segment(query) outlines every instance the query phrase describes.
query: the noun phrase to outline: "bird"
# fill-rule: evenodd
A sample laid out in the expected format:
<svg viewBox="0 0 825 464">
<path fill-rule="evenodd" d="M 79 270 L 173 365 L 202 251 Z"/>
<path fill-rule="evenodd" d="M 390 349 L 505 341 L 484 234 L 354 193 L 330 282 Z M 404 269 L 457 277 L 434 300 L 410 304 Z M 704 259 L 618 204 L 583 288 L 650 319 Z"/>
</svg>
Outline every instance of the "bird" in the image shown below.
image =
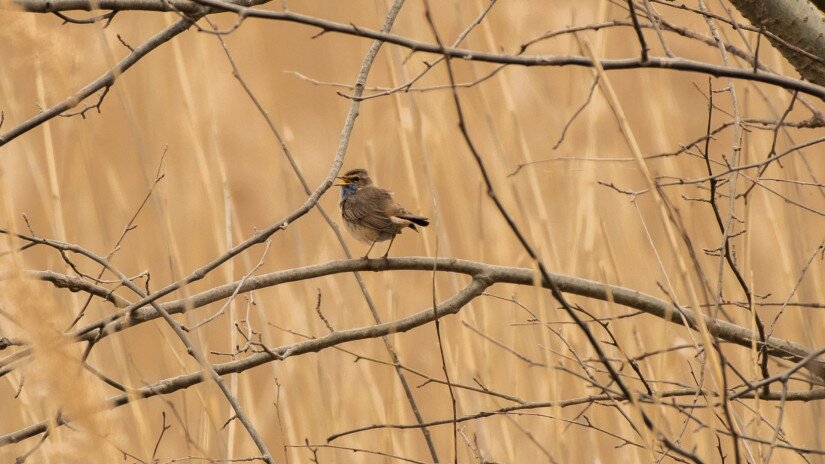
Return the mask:
<svg viewBox="0 0 825 464">
<path fill-rule="evenodd" d="M 348 171 L 342 176 L 336 177 L 342 182 L 334 184 L 341 187 L 340 198 L 340 207 L 343 221 L 350 234 L 360 241 L 371 244 L 363 259 L 369 259 L 369 254 L 376 242 L 391 240 L 383 259 L 386 259 L 395 237 L 407 227 L 417 232 L 416 225 L 424 227 L 429 226 L 429 219 L 412 213 L 408 211 L 395 202 L 392 192 L 375 186 L 367 171 L 359 167 Z"/>
</svg>

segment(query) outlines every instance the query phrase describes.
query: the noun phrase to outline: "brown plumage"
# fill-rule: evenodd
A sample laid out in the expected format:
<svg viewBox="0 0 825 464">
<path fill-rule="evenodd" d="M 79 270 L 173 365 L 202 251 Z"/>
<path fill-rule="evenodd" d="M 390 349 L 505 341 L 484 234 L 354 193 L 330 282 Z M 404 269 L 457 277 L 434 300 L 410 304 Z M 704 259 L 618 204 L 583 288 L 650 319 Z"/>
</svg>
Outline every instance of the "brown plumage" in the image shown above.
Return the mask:
<svg viewBox="0 0 825 464">
<path fill-rule="evenodd" d="M 368 258 L 369 253 L 376 242 L 391 240 L 384 257 L 387 257 L 389 250 L 396 235 L 400 234 L 406 227 L 417 231 L 416 225 L 425 226 L 429 225 L 428 219 L 411 213 L 395 202 L 391 192 L 374 186 L 366 170 L 362 169 L 354 169 L 337 178 L 343 182 L 335 185 L 342 186 L 340 205 L 343 220 L 348 231 L 357 239 L 371 245 L 364 258 Z"/>
</svg>

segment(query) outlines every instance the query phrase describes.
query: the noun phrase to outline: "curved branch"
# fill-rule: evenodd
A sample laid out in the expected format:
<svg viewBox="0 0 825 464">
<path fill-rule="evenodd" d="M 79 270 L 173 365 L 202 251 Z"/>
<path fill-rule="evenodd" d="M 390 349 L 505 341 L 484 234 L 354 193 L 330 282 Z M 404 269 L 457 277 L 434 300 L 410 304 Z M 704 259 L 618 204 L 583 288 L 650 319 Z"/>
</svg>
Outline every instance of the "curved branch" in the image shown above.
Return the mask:
<svg viewBox="0 0 825 464">
<path fill-rule="evenodd" d="M 240 287 L 239 294 L 263 288 L 330 275 L 360 271 L 378 272 L 396 270 L 413 270 L 431 272 L 435 264 L 438 271 L 464 274 L 476 278 L 482 276 L 494 283 L 506 283 L 533 287 L 536 283 L 536 272 L 531 269 L 502 266 L 450 258 L 404 257 L 404 258 L 340 260 L 270 273 L 248 278 Z M 721 339 L 750 349 L 755 340 L 759 344 L 759 337 L 753 331 L 729 322 L 698 314 L 691 309 L 675 307 L 672 303 L 647 294 L 626 288 L 566 275 L 550 273 L 551 278 L 562 292 L 603 301 L 611 301 L 624 306 L 640 310 L 675 324 L 686 325 L 696 331 L 700 317 L 704 318 L 710 333 Z M 95 340 L 159 317 L 153 308 L 146 306 L 133 310 L 130 318 L 124 318 L 126 313 L 122 310 L 114 312 L 111 317 L 89 325 L 77 331 L 70 337 L 78 341 Z M 238 289 L 240 281 L 219 286 L 184 299 L 164 303 L 160 306 L 170 314 L 182 313 L 188 309 L 194 309 L 229 297 Z M 800 344 L 775 337 L 769 337 L 766 344 L 768 353 L 773 356 L 798 362 L 811 354 L 812 350 Z M 806 368 L 816 377 L 825 380 L 825 361 L 815 360 L 807 363 Z M 43 279 L 50 281 L 60 274 L 51 273 Z M 544 281 L 541 286 L 548 289 L 551 283 Z"/>
<path fill-rule="evenodd" d="M 430 308 L 396 321 L 364 327 L 335 332 L 323 337 L 312 339 L 273 349 L 267 349 L 241 360 L 213 365 L 214 370 L 221 376 L 233 373 L 239 373 L 274 360 L 283 360 L 289 357 L 316 352 L 340 344 L 358 340 L 376 338 L 400 332 L 405 332 L 428 323 L 435 319 L 459 312 L 461 308 L 480 295 L 494 282 L 487 277 L 479 274 L 467 286 L 455 295 L 438 305 L 436 311 Z M 136 400 L 176 392 L 207 380 L 202 370 L 192 373 L 162 380 L 142 388 L 133 390 L 111 398 L 104 409 L 114 408 Z M 47 420 L 0 437 L 0 446 L 18 442 L 45 432 L 53 421 Z M 60 416 L 55 422 L 61 426 L 70 420 Z"/>
<path fill-rule="evenodd" d="M 98 6 L 104 9 L 108 6 L 119 10 L 136 9 L 159 11 L 193 11 L 191 19 L 182 19 L 155 36 L 136 50 L 111 70 L 69 98 L 0 136 L 0 147 L 16 137 L 73 107 L 96 91 L 112 85 L 116 76 L 127 69 L 148 52 L 186 29 L 201 16 L 218 11 L 233 11 L 241 18 L 252 17 L 280 21 L 293 22 L 316 27 L 325 32 L 333 32 L 375 39 L 395 44 L 413 50 L 459 58 L 464 60 L 523 66 L 575 66 L 592 67 L 595 63 L 589 58 L 581 56 L 517 55 L 500 54 L 449 47 L 444 47 L 358 26 L 331 21 L 287 11 L 270 11 L 250 8 L 246 5 L 263 3 L 263 0 L 246 0 L 236 3 L 214 0 L 194 0 L 199 5 L 197 10 L 190 6 L 179 10 L 166 0 L 109 0 L 99 3 L 95 0 L 14 0 L 15 4 L 30 12 L 46 12 L 76 10 L 91 10 Z M 638 69 L 669 69 L 761 82 L 801 92 L 825 100 L 825 87 L 782 75 L 739 68 L 721 66 L 680 58 L 650 57 L 645 61 L 640 58 L 613 59 L 599 60 L 605 70 Z M 794 52 L 809 63 L 797 67 L 804 77 L 809 69 L 815 69 L 812 59 Z M 780 51 L 789 49 L 776 42 Z M 806 0 L 788 0 L 804 2 Z M 816 56 L 825 56 L 824 52 Z"/>
<path fill-rule="evenodd" d="M 526 66 L 564 66 L 568 65 L 594 67 L 593 61 L 589 58 L 581 56 L 514 55 L 500 54 L 441 46 L 391 34 L 385 34 L 363 27 L 330 21 L 286 11 L 266 11 L 233 4 L 218 0 L 193 0 L 200 4 L 237 13 L 241 18 L 250 17 L 280 21 L 294 22 L 317 27 L 326 32 L 333 32 L 378 39 L 413 50 L 475 61 Z M 636 69 L 646 68 L 655 69 L 669 69 L 702 73 L 715 76 L 756 81 L 779 86 L 791 90 L 796 90 L 825 100 L 825 87 L 776 74 L 761 72 L 756 73 L 751 69 L 729 68 L 681 58 L 656 58 L 650 57 L 646 60 L 636 58 L 600 60 L 601 65 L 605 70 Z"/>
<path fill-rule="evenodd" d="M 348 342 L 385 336 L 411 330 L 448 315 L 455 314 L 499 279 L 509 274 L 510 283 L 520 283 L 530 286 L 535 275 L 533 270 L 490 265 L 468 261 L 439 259 L 439 271 L 444 266 L 450 267 L 453 272 L 472 274 L 479 271 L 468 285 L 449 299 L 437 305 L 437 312 L 429 308 L 397 321 L 335 332 L 328 335 L 257 353 L 245 359 L 214 365 L 214 370 L 221 375 L 239 373 L 272 361 L 316 352 Z M 142 399 L 176 392 L 206 381 L 202 371 L 195 372 L 161 380 L 139 389 L 132 390 L 109 399 L 104 409 L 115 408 Z M 325 275 L 320 268 L 326 269 L 361 263 L 363 270 L 385 270 L 389 268 L 420 270 L 432 270 L 432 260 L 427 258 L 391 258 L 386 266 L 379 266 L 386 260 L 370 260 L 338 261 L 310 267 L 269 274 L 255 278 L 259 279 L 286 272 Z M 558 280 L 557 285 L 564 291 L 571 284 L 576 284 L 582 291 L 587 288 L 599 288 L 612 292 L 616 303 L 622 298 L 632 295 L 658 300 L 653 297 L 621 288 L 566 276 L 554 275 Z M 63 425 L 69 422 L 69 418 L 61 416 L 53 420 L 46 420 L 0 437 L 0 446 L 16 443 L 46 432 L 52 423 Z M 764 399 L 790 401 L 807 401 L 824 399 L 825 389 L 784 394 L 774 393 Z M 582 402 L 575 399 L 557 402 L 530 403 L 511 407 L 506 410 L 514 410 L 577 404 Z M 752 391 L 743 391 L 741 398 L 755 397 Z M 599 396 L 591 396 L 588 400 L 598 400 Z M 397 266 L 401 263 L 410 265 L 406 267 Z M 627 398 L 612 396 L 621 401 Z M 769 344 L 777 340 L 771 337 Z M 713 325 L 708 328 L 713 331 Z"/>
<path fill-rule="evenodd" d="M 765 35 L 805 79 L 825 86 L 825 65 L 816 58 L 825 56 L 825 20 L 819 10 L 825 10 L 825 0 L 813 0 L 813 4 L 805 0 L 731 0 L 731 2 L 755 27 L 743 26 L 749 30 L 765 27 Z M 243 8 L 260 4 L 266 1 L 238 0 L 232 1 L 240 8 L 229 8 L 225 2 L 202 0 L 190 1 L 184 0 L 13 0 L 13 4 L 28 12 L 41 13 L 52 13 L 64 11 L 91 11 L 96 10 L 177 12 L 189 15 L 206 12 L 205 3 L 217 9 L 234 11 L 244 16 L 263 17 L 256 14 L 247 13 Z M 375 31 L 350 25 L 345 25 L 288 12 L 272 12 L 280 17 L 269 17 L 316 26 L 326 31 L 361 35 Z M 709 13 L 697 12 L 729 23 L 728 19 Z M 676 8 L 694 10 L 678 5 L 668 5 Z M 605 24 L 612 24 L 620 21 L 613 21 Z M 650 27 L 642 23 L 640 27 Z"/>
</svg>

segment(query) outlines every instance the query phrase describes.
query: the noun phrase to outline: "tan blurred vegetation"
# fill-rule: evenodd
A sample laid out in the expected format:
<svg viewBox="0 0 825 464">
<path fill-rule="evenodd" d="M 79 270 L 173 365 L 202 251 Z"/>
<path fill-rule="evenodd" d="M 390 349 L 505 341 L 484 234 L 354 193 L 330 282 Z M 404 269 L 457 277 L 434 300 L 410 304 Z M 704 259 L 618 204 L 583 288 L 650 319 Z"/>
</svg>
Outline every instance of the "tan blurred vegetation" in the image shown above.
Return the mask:
<svg viewBox="0 0 825 464">
<path fill-rule="evenodd" d="M 97 113 L 54 119 L 0 149 L 2 226 L 25 233 L 24 212 L 36 235 L 79 244 L 99 254 L 108 254 L 153 181 L 160 157 L 168 147 L 161 181 L 112 262 L 130 277 L 150 270 L 152 290 L 179 278 L 297 208 L 306 197 L 264 121 L 236 81 L 217 37 L 191 30 L 160 47 L 119 78 Z M 647 187 L 603 93 L 598 89 L 557 150 L 552 149 L 566 123 L 587 98 L 594 72 L 585 67 L 506 67 L 487 81 L 459 90 L 470 130 L 504 203 L 552 271 L 627 287 L 670 299 L 659 287 L 674 288 L 677 301 L 691 303 L 678 263 L 691 261 L 681 240 L 675 254 L 650 194 L 631 199 L 597 183 L 601 180 L 632 191 Z M 94 380 L 80 365 L 82 346 L 62 346 L 53 339 L 69 325 L 86 298 L 43 282 L 4 280 L 0 336 L 27 339 L 37 347 L 33 362 L 4 376 L 0 402 L 0 433 L 9 433 L 61 411 L 87 419 L 54 430 L 29 462 L 120 462 L 123 450 L 149 463 L 166 413 L 167 431 L 156 454 L 161 463 L 180 456 L 244 457 L 258 454 L 240 424 L 223 425 L 233 414 L 213 383 L 133 403 L 104 414 L 85 416 L 117 391 Z M 394 242 L 392 255 L 446 256 L 526 268 L 533 265 L 485 194 L 481 177 L 460 135 L 449 89 L 395 94 L 363 102 L 343 168 L 364 167 L 405 206 L 434 220 L 420 235 L 405 233 Z M 304 443 L 323 444 L 329 435 L 368 424 L 415 423 L 393 368 L 331 349 L 261 366 L 228 379 L 278 462 L 312 462 Z M 311 38 L 318 30 L 290 23 L 250 20 L 225 38 L 243 76 L 276 123 L 313 188 L 328 174 L 349 102 L 335 93 L 349 90 L 311 83 L 292 71 L 321 81 L 351 84 L 371 40 L 334 34 Z M 594 352 L 545 290 L 496 284 L 488 293 L 514 299 L 554 325 L 557 335 L 529 321 L 531 316 L 512 302 L 483 296 L 442 322 L 443 348 L 453 382 L 484 387 L 529 401 L 561 400 L 600 393 L 558 365 L 578 371 L 569 349 L 588 360 Z M 0 11 L 0 106 L 10 127 L 79 89 L 128 52 L 117 36 L 133 47 L 178 18 L 173 13 L 121 12 L 108 28 L 63 24 L 55 16 Z M 536 410 L 460 423 L 458 462 L 478 462 L 473 446 L 490 462 L 651 462 L 659 456 L 615 437 L 645 443 L 610 404 Z M 807 211 L 760 187 L 737 206 L 737 228 L 748 232 L 732 239 L 737 262 L 755 293 L 780 303 L 789 297 L 813 251 L 825 237 L 825 196 L 815 188 L 774 182 L 768 186 L 811 209 Z M 206 351 L 227 352 L 244 341 L 233 325 L 247 317 L 269 347 L 328 333 L 315 311 L 318 291 L 321 310 L 336 330 L 374 323 L 353 276 L 342 274 L 259 290 L 237 298 L 228 312 L 190 335 Z M 706 133 L 708 77 L 663 70 L 609 71 L 608 76 L 644 155 L 673 151 Z M 626 10 L 610 2 L 500 2 L 464 42 L 464 49 L 509 51 L 549 30 L 625 17 Z M 136 386 L 199 369 L 160 318 L 103 340 L 92 352 L 88 362 L 125 385 Z M 343 258 L 342 248 L 320 215 L 314 210 L 275 236 L 257 274 Z M 384 321 L 391 321 L 429 307 L 433 302 L 431 273 L 406 271 L 363 274 Z M 696 334 L 650 315 L 610 321 L 610 327 L 628 356 L 693 343 Z M 723 241 L 707 203 L 684 201 L 708 191 L 686 186 L 665 188 L 697 250 L 718 248 Z M 691 349 L 666 352 L 640 361 L 641 370 L 662 389 L 692 386 L 702 374 L 701 356 Z M 336 440 L 336 445 L 375 450 L 426 462 L 431 460 L 419 430 L 373 430 Z M 288 2 L 292 11 L 378 29 L 388 8 L 386 2 Z M 405 367 L 443 378 L 434 327 L 429 325 L 390 338 Z M 367 87 L 395 87 L 419 72 L 432 57 L 385 44 L 371 72 Z M 784 404 L 783 436 L 797 446 L 824 449 L 820 402 Z M 774 86 L 735 82 L 743 118 L 777 119 L 788 105 L 791 94 Z M 822 309 L 787 307 L 773 333 L 815 349 L 824 345 Z M 732 404 L 742 433 L 772 441 L 778 411 L 779 403 L 748 400 Z M 434 16 L 440 35 L 450 42 L 484 9 L 486 2 L 436 2 Z M 178 298 L 241 278 L 262 258 L 259 245 L 172 296 Z M 636 56 L 639 48 L 631 27 L 582 32 L 602 58 Z M 452 418 L 448 389 L 408 374 L 425 421 Z M 810 181 L 803 157 L 819 180 L 825 178 L 825 164 L 816 145 L 769 168 L 770 176 Z M 36 246 L 1 263 L 8 274 L 23 268 L 72 273 L 56 251 Z M 647 161 L 654 176 L 701 177 L 707 172 L 702 158 L 684 155 Z M 790 300 L 825 303 L 824 262 L 816 257 Z M 719 462 L 716 434 L 691 422 L 680 444 L 709 462 Z M 432 43 L 420 2 L 407 2 L 392 32 Z M 763 160 L 772 145 L 772 130 L 745 131 L 741 163 Z M 718 49 L 669 34 L 669 45 L 677 55 L 720 64 Z M 496 409 L 513 403 L 456 389 L 458 415 Z M 670 407 L 647 405 L 646 410 L 666 435 L 680 434 L 686 418 Z M 535 44 L 530 54 L 582 55 L 574 36 L 566 35 Z M 387 457 L 319 448 L 317 462 L 394 462 Z M 762 378 L 747 349 L 723 344 L 722 351 L 750 380 Z M 494 65 L 454 60 L 458 81 L 469 82 L 493 70 Z M 702 17 L 656 6 L 669 19 L 709 37 Z M 465 276 L 438 274 L 435 299 L 444 300 L 466 284 Z M 453 433 L 449 425 L 430 428 L 442 461 L 451 460 Z M 629 314 L 628 308 L 572 297 L 593 315 L 610 317 Z M 388 360 L 380 339 L 344 345 L 362 356 Z M 797 75 L 766 42 L 759 57 L 778 73 Z M 773 462 L 824 462 L 821 456 L 776 449 Z M 718 160 L 730 159 L 731 130 L 726 130 L 710 146 Z M 35 438 L 0 449 L 0 460 L 10 462 L 37 443 Z M 112 312 L 110 304 L 95 298 L 82 321 L 89 323 Z M 717 285 L 719 257 L 698 256 L 713 289 Z M 745 300 L 729 269 L 724 270 L 724 295 L 732 301 Z M 715 122 L 730 121 L 730 95 L 717 93 Z M 177 318 L 193 325 L 221 308 L 222 301 Z M 425 75 L 418 88 L 447 83 L 443 64 Z M 726 316 L 743 327 L 752 327 L 750 313 L 728 306 Z M 749 441 L 742 455 L 758 463 L 768 446 Z M 790 129 L 796 143 L 823 136 L 823 129 Z M 320 203 L 338 219 L 338 189 L 326 193 Z M 530 364 L 466 327 L 466 323 L 540 365 Z M 811 114 L 799 103 L 786 119 L 800 121 Z M 696 416 L 718 428 L 720 421 L 705 409 Z M 733 29 L 721 26 L 727 41 L 743 46 Z M 762 320 L 773 321 L 776 307 L 760 307 Z M 645 32 L 654 54 L 662 54 L 653 32 Z M 724 452 L 732 463 L 730 439 L 719 435 Z M 232 14 L 213 17 L 224 27 L 235 23 Z M 84 271 L 96 275 L 100 268 L 78 258 Z M 367 248 L 346 237 L 355 256 Z M 530 165 L 509 176 L 522 162 L 557 159 Z M 642 424 L 630 405 L 624 406 L 632 421 Z M 727 86 L 727 79 L 712 79 L 715 90 Z M 781 131 L 778 148 L 793 146 Z M 21 245 L 6 236 L 4 249 Z M 228 356 L 210 355 L 213 362 L 227 362 Z"/>
</svg>

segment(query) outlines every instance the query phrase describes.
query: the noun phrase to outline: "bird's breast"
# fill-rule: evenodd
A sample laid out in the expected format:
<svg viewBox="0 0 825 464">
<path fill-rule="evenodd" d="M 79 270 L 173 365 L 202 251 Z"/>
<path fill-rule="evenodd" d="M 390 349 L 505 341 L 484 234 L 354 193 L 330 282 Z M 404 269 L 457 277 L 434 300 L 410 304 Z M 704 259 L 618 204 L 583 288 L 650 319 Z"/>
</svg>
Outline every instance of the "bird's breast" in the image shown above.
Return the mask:
<svg viewBox="0 0 825 464">
<path fill-rule="evenodd" d="M 385 231 L 376 229 L 364 224 L 359 221 L 354 221 L 344 218 L 344 224 L 349 233 L 355 238 L 360 241 L 371 244 L 375 242 L 385 241 L 390 239 L 396 234 L 389 233 Z"/>
</svg>

